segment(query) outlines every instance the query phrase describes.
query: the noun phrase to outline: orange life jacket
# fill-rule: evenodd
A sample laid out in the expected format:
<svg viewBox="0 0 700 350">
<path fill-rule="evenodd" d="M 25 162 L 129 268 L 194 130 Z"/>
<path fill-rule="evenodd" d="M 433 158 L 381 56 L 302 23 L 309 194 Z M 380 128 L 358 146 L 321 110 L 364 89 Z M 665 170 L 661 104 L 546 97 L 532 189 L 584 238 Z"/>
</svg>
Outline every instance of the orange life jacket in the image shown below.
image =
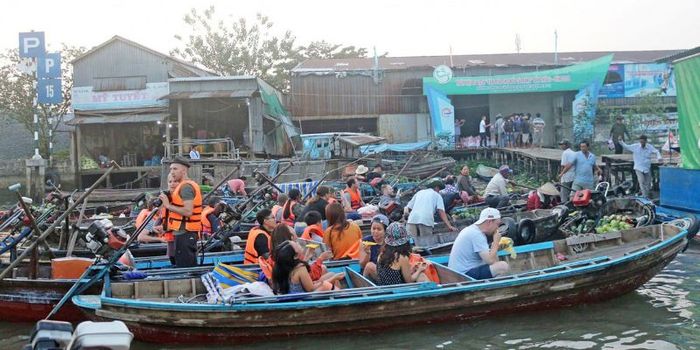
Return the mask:
<svg viewBox="0 0 700 350">
<path fill-rule="evenodd" d="M 293 212 L 294 208 L 297 203 L 296 201 L 292 201 L 290 205 L 289 212 L 289 216 L 285 218 L 284 211 L 282 212 L 282 223 L 284 223 L 290 226 L 290 227 L 294 227 L 295 220 L 296 218 Z M 284 208 L 280 209 L 284 210 Z"/>
<path fill-rule="evenodd" d="M 362 199 L 359 190 L 351 190 L 350 188 L 346 188 L 343 193 L 347 193 L 350 195 L 351 203 L 350 201 L 351 208 L 355 210 L 360 208 L 361 206 L 362 208 Z"/>
<path fill-rule="evenodd" d="M 172 194 L 172 199 L 171 204 L 178 207 L 184 207 L 184 201 L 180 194 L 183 185 L 187 184 L 191 185 L 195 193 L 195 197 L 193 200 L 193 211 L 191 216 L 184 217 L 180 214 L 173 211 L 169 213 L 168 228 L 175 230 L 181 229 L 182 223 L 186 223 L 184 229 L 191 232 L 200 232 L 202 229 L 201 215 L 202 211 L 202 198 L 199 186 L 196 182 L 189 180 L 184 180 L 180 183 Z"/>
<path fill-rule="evenodd" d="M 139 213 L 135 221 L 136 226 L 137 228 L 141 226 L 145 220 L 147 216 L 151 213 L 151 210 L 144 208 Z"/>
<path fill-rule="evenodd" d="M 258 235 L 263 234 L 267 237 L 268 245 L 268 249 L 271 250 L 271 235 L 267 232 L 259 227 L 255 227 L 249 232 L 246 244 L 244 254 L 244 264 L 259 264 L 258 258 L 260 257 L 258 253 L 255 249 L 255 241 Z"/>
<path fill-rule="evenodd" d="M 431 281 L 437 283 L 441 283 L 436 269 L 431 262 L 427 260 L 423 257 L 418 254 L 412 253 L 409 256 L 409 263 L 412 267 L 422 262 L 427 263 L 427 268 L 423 271 L 426 275 Z"/>
<path fill-rule="evenodd" d="M 168 228 L 169 212 L 168 210 L 161 206 L 160 210 L 161 224 L 163 228 L 163 233 L 161 237 L 167 242 L 173 242 L 174 240 L 173 231 Z"/>
<path fill-rule="evenodd" d="M 210 221 L 207 217 L 214 212 L 215 208 L 208 206 L 206 206 L 202 211 L 201 215 L 202 231 L 204 233 L 211 233 L 212 229 L 212 226 Z"/>
<path fill-rule="evenodd" d="M 266 260 L 264 257 L 259 257 L 258 260 L 258 264 L 261 269 L 261 270 L 271 285 L 271 283 L 273 279 L 272 273 L 274 266 L 274 261 L 269 256 Z"/>
<path fill-rule="evenodd" d="M 302 239 L 309 240 L 313 240 L 313 235 L 316 235 L 322 238 L 323 238 L 324 234 L 323 230 L 319 224 L 313 224 L 315 225 L 308 226 L 305 228 L 303 233 L 301 236 Z"/>
<path fill-rule="evenodd" d="M 348 257 L 352 259 L 358 259 L 359 257 L 360 248 L 361 244 L 361 239 L 360 239 L 351 246 L 342 254 L 340 256 L 344 258 L 344 257 Z"/>
</svg>

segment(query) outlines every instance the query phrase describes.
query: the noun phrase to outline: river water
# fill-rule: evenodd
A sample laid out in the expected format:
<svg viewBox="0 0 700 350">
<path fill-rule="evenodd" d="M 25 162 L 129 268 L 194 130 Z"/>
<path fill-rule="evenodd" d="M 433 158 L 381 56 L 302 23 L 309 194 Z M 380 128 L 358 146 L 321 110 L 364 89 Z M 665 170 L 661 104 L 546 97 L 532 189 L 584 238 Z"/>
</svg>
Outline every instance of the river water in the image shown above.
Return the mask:
<svg viewBox="0 0 700 350">
<path fill-rule="evenodd" d="M 347 349 L 351 350 L 366 349 L 527 349 L 532 348 L 557 349 L 700 349 L 700 246 L 696 245 L 677 257 L 666 269 L 637 291 L 607 302 L 533 313 L 525 313 L 462 323 L 416 326 L 406 329 L 329 336 L 305 337 L 241 346 L 240 349 Z M 0 349 L 18 349 L 28 338 L 32 328 L 31 324 L 0 323 Z M 139 350 L 174 349 L 201 349 L 201 346 L 164 346 L 134 342 L 131 348 Z M 231 349 L 232 345 L 223 347 L 207 347 L 207 349 Z"/>
</svg>

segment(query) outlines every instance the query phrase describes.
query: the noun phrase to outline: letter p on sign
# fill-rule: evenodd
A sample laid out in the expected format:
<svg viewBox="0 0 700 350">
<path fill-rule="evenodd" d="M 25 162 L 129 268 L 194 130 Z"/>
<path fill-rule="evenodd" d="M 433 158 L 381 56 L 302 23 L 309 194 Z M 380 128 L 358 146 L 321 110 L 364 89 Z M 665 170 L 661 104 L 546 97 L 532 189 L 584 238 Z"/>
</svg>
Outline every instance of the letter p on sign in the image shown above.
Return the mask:
<svg viewBox="0 0 700 350">
<path fill-rule="evenodd" d="M 39 79 L 50 78 L 61 78 L 61 57 L 60 53 L 48 53 L 43 57 L 39 57 L 37 61 L 37 71 Z"/>
<path fill-rule="evenodd" d="M 45 52 L 45 47 L 44 32 L 26 32 L 22 33 L 19 33 L 19 53 L 20 57 L 25 58 L 30 58 L 44 56 Z"/>
</svg>

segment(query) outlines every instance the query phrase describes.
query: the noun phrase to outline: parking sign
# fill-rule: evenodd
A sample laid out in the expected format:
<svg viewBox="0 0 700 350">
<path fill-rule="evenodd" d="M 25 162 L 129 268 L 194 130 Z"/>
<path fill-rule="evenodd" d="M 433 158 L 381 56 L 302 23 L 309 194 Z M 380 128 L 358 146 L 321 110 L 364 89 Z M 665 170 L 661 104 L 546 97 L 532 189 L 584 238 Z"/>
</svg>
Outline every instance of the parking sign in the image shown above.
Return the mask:
<svg viewBox="0 0 700 350">
<path fill-rule="evenodd" d="M 38 97 L 38 103 L 43 104 L 60 104 L 62 101 L 62 87 L 60 79 L 39 79 L 37 87 Z"/>
<path fill-rule="evenodd" d="M 19 55 L 24 58 L 39 57 L 44 56 L 45 52 L 45 47 L 44 32 L 24 32 L 19 34 Z"/>
<path fill-rule="evenodd" d="M 49 78 L 61 78 L 61 57 L 60 53 L 48 53 L 43 57 L 39 57 L 37 61 L 37 74 L 40 79 Z"/>
</svg>

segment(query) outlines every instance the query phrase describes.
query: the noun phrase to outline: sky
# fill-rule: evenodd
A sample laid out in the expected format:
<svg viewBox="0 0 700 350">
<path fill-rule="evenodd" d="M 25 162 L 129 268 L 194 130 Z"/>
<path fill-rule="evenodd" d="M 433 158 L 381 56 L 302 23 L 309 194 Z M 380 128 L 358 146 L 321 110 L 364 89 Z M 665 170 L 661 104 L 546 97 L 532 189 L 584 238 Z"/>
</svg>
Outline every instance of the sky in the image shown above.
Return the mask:
<svg viewBox="0 0 700 350">
<path fill-rule="evenodd" d="M 317 40 L 376 49 L 380 53 L 388 52 L 392 56 L 448 55 L 451 47 L 454 55 L 516 52 L 515 36 L 519 34 L 522 52 L 552 52 L 554 48 L 554 30 L 558 33 L 558 51 L 604 51 L 670 49 L 688 49 L 700 45 L 700 0 L 626 0 L 548 1 L 544 0 L 512 1 L 501 0 L 473 1 L 432 0 L 428 1 L 395 0 L 314 1 L 262 0 L 229 1 L 171 0 L 167 1 L 145 0 L 101 0 L 51 1 L 21 0 L 6 3 L 0 16 L 0 49 L 17 48 L 18 33 L 32 30 L 45 32 L 49 51 L 57 50 L 61 43 L 92 48 L 117 34 L 166 54 L 178 45 L 175 34 L 188 35 L 190 30 L 183 20 L 184 15 L 192 8 L 203 9 L 213 4 L 221 20 L 231 21 L 242 16 L 252 20 L 257 12 L 266 15 L 275 23 L 273 29 L 280 33 L 288 29 L 296 36 L 298 45 Z"/>
</svg>

